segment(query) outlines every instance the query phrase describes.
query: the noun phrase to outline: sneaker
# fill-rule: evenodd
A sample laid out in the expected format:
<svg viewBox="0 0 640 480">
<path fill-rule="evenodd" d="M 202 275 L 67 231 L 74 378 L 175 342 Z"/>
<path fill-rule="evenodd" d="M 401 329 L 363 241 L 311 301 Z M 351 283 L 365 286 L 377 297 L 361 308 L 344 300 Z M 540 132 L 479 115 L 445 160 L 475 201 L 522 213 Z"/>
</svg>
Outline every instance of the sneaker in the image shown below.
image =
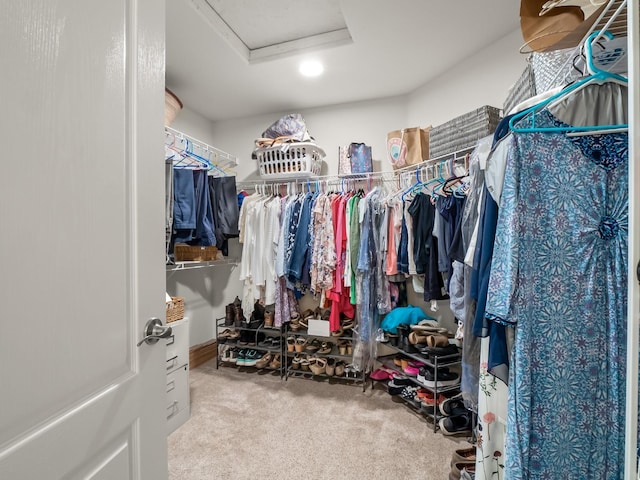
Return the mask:
<svg viewBox="0 0 640 480">
<path fill-rule="evenodd" d="M 230 348 L 225 351 L 226 357 L 226 362 L 236 364 L 237 360 L 237 353 L 238 353 L 236 348 Z M 223 357 L 223 361 L 225 361 L 224 359 Z"/>
<path fill-rule="evenodd" d="M 415 407 L 419 407 L 419 402 L 416 402 L 415 397 L 419 387 L 407 386 L 402 390 L 399 396 L 404 400 L 409 403 Z"/>
<path fill-rule="evenodd" d="M 244 366 L 255 366 L 257 362 L 261 359 L 261 353 L 260 353 L 255 350 L 248 350 L 245 355 L 244 364 Z"/>
<path fill-rule="evenodd" d="M 460 377 L 457 373 L 448 372 L 439 369 L 437 373 L 437 382 L 436 379 L 435 373 L 430 370 L 425 370 L 423 377 L 424 377 L 424 385 L 431 388 L 436 388 L 436 384 L 438 387 L 453 386 L 460 384 Z"/>
<path fill-rule="evenodd" d="M 395 378 L 387 383 L 388 389 L 388 393 L 393 396 L 394 395 L 400 395 L 403 391 L 405 387 L 414 385 L 414 382 L 406 378 Z"/>
<path fill-rule="evenodd" d="M 461 413 L 461 410 L 466 410 L 463 399 L 462 392 L 446 400 L 440 404 L 439 409 L 443 416 L 452 416 L 457 414 L 455 413 Z"/>
<path fill-rule="evenodd" d="M 244 349 L 240 349 L 237 353 L 236 365 L 240 366 L 244 366 L 245 364 L 245 360 L 246 350 Z"/>
<path fill-rule="evenodd" d="M 423 385 L 426 381 L 425 376 L 425 372 L 428 371 L 432 372 L 434 371 L 433 367 L 426 365 L 424 365 L 424 366 L 420 368 L 418 373 L 417 376 L 417 380 L 423 383 Z M 439 367 L 438 369 L 439 375 L 438 375 L 440 378 L 440 372 L 446 373 L 450 372 L 448 367 Z"/>
<path fill-rule="evenodd" d="M 439 424 L 441 430 L 444 435 L 471 434 L 471 416 L 469 412 L 463 414 L 440 419 Z"/>
</svg>

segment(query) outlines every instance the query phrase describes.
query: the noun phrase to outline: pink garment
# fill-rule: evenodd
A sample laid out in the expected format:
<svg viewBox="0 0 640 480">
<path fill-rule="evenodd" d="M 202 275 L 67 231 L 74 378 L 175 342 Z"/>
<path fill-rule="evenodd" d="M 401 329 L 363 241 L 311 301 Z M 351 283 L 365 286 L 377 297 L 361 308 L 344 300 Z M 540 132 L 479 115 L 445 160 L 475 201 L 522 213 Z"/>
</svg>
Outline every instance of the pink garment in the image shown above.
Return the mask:
<svg viewBox="0 0 640 480">
<path fill-rule="evenodd" d="M 394 212 L 394 208 L 390 206 L 390 212 L 388 226 L 388 233 L 387 238 L 388 242 L 386 262 L 386 275 L 394 275 L 398 273 L 397 266 L 397 253 L 395 231 Z"/>
</svg>

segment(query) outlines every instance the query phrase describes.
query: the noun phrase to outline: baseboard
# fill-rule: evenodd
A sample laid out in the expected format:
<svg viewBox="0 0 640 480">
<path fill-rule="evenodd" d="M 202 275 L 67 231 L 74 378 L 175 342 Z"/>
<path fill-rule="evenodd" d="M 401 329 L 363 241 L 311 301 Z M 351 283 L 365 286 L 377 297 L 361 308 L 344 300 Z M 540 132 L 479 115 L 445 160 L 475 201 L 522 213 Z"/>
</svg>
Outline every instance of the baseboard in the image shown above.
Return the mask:
<svg viewBox="0 0 640 480">
<path fill-rule="evenodd" d="M 215 340 L 210 340 L 210 341 L 190 347 L 189 356 L 190 365 L 190 369 L 196 368 L 198 366 L 216 357 L 217 353 L 217 345 Z"/>
</svg>

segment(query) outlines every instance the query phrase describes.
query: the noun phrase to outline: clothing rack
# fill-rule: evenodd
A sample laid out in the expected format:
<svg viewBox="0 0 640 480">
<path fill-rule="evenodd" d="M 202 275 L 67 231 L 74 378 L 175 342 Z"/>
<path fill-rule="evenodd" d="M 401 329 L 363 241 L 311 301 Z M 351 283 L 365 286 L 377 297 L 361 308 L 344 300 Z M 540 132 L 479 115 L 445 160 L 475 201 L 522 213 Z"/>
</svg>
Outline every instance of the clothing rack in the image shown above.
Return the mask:
<svg viewBox="0 0 640 480">
<path fill-rule="evenodd" d="M 191 169 L 205 169 L 209 171 L 209 175 L 219 176 L 236 175 L 231 169 L 238 165 L 238 159 L 234 156 L 182 132 L 165 125 L 165 161 L 172 163 L 174 168 Z"/>
<path fill-rule="evenodd" d="M 437 177 L 436 173 L 444 170 L 453 175 L 459 166 L 467 170 L 467 157 L 473 150 L 475 146 L 423 161 L 418 164 L 406 166 L 392 171 L 386 171 L 344 175 L 331 175 L 319 176 L 308 179 L 292 179 L 288 181 L 276 181 L 262 180 L 237 182 L 237 190 L 263 190 L 268 188 L 272 193 L 284 186 L 293 187 L 298 191 L 315 190 L 332 186 L 340 187 L 342 191 L 361 186 L 361 182 L 374 183 L 395 183 L 398 188 L 407 188 L 418 181 L 424 182 Z"/>
</svg>

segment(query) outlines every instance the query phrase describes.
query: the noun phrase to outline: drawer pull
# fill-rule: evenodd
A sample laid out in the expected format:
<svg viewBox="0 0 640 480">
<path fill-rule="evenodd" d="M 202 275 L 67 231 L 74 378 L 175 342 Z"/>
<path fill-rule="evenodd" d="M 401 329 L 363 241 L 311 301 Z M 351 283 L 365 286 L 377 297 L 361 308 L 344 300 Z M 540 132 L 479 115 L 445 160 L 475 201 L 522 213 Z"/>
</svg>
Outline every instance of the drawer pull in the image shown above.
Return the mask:
<svg viewBox="0 0 640 480">
<path fill-rule="evenodd" d="M 174 380 L 173 380 L 167 384 L 167 394 L 176 388 Z"/>
<path fill-rule="evenodd" d="M 169 346 L 175 343 L 175 335 L 171 335 L 169 338 L 169 339 L 166 344 L 168 346 Z"/>
<path fill-rule="evenodd" d="M 171 358 L 167 360 L 167 365 L 168 363 L 167 370 L 171 368 L 177 364 L 177 360 L 178 356 L 176 355 Z"/>
<path fill-rule="evenodd" d="M 169 419 L 173 416 L 178 412 L 177 405 L 178 407 L 178 402 L 177 400 L 167 407 L 167 410 L 170 410 L 169 414 L 167 415 L 167 419 Z"/>
</svg>

